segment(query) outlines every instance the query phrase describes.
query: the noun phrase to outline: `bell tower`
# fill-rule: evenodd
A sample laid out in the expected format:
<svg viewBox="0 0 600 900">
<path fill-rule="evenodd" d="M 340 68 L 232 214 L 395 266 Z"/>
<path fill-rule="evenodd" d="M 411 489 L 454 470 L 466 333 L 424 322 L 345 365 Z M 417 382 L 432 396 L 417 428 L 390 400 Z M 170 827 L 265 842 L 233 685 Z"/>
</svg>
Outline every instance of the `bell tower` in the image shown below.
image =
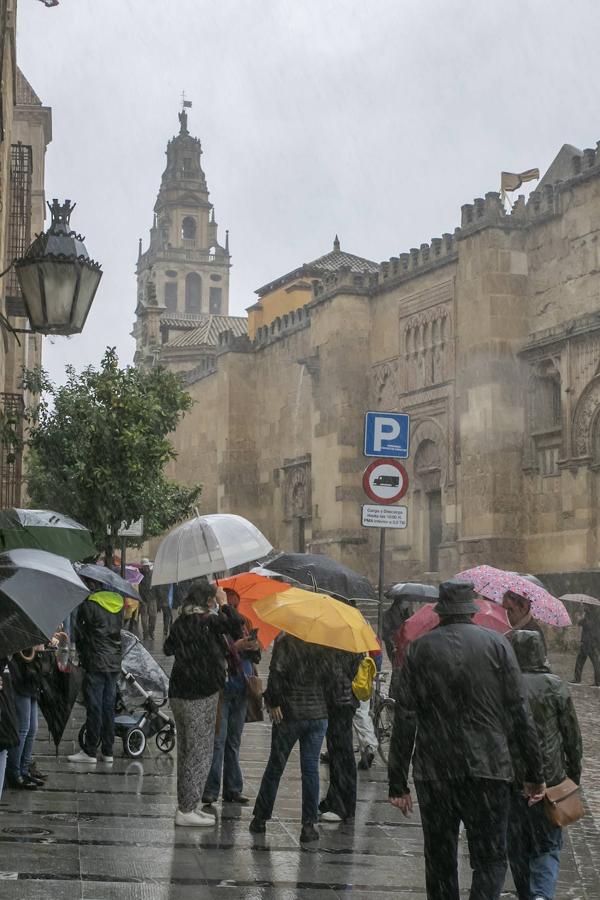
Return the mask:
<svg viewBox="0 0 600 900">
<path fill-rule="evenodd" d="M 161 344 L 161 320 L 168 321 L 171 328 L 186 327 L 204 321 L 211 316 L 227 316 L 229 311 L 229 271 L 230 267 L 229 238 L 227 231 L 224 246 L 219 243 L 217 224 L 201 162 L 202 150 L 200 140 L 190 135 L 188 128 L 188 111 L 192 103 L 184 100 L 182 109 L 179 113 L 179 133 L 168 142 L 166 153 L 167 161 L 154 209 L 154 216 L 148 249 L 144 250 L 140 238 L 137 265 L 137 296 L 136 319 L 133 332 L 136 342 L 136 364 L 151 364 L 153 349 Z"/>
</svg>

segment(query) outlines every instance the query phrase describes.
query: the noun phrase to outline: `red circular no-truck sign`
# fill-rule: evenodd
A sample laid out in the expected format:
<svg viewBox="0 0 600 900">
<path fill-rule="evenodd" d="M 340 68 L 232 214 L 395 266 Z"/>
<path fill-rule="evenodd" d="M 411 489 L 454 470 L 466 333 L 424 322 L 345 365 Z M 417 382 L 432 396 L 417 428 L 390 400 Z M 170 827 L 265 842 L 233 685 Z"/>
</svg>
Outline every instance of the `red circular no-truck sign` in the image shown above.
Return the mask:
<svg viewBox="0 0 600 900">
<path fill-rule="evenodd" d="M 363 474 L 363 488 L 368 497 L 375 502 L 388 505 L 397 502 L 407 493 L 409 483 L 408 475 L 403 465 L 395 459 L 381 459 L 371 462 Z"/>
</svg>

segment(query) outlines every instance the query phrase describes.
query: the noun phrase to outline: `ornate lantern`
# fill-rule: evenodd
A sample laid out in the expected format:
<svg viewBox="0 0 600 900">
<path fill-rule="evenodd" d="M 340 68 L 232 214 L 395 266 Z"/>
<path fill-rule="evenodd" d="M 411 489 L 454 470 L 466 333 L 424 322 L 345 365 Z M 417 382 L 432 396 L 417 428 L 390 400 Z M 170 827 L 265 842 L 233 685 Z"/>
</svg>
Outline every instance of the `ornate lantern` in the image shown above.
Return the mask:
<svg viewBox="0 0 600 900">
<path fill-rule="evenodd" d="M 70 217 L 73 207 L 68 199 L 61 206 L 56 198 L 49 205 L 52 221 L 48 231 L 37 236 L 22 258 L 15 261 L 15 267 L 32 331 L 43 334 L 70 335 L 82 332 L 102 275 L 101 266 L 89 258 L 81 236 L 70 230 Z"/>
</svg>

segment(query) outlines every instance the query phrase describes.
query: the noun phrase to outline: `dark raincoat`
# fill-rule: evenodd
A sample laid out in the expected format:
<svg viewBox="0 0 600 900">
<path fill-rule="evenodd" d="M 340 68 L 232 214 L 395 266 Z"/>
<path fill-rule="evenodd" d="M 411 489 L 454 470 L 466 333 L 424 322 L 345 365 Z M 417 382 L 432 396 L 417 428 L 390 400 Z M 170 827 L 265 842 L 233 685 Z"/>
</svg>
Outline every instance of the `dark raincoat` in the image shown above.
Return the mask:
<svg viewBox="0 0 600 900">
<path fill-rule="evenodd" d="M 120 595 L 110 591 L 99 591 L 92 594 L 79 606 L 75 621 L 75 641 L 81 664 L 86 672 L 120 672 L 122 654 L 120 633 L 123 626 L 123 615 L 124 601 Z"/>
<path fill-rule="evenodd" d="M 591 606 L 587 606 L 581 623 L 582 628 L 581 643 L 581 649 L 590 656 L 595 651 L 600 650 L 600 607 Z"/>
<path fill-rule="evenodd" d="M 536 726 L 543 758 L 544 779 L 548 786 L 557 785 L 567 777 L 579 784 L 581 775 L 582 743 L 580 730 L 574 705 L 567 686 L 559 677 L 551 674 L 545 660 L 545 649 L 538 633 L 531 631 L 519 631 L 512 634 L 511 641 L 523 674 L 528 700 Z M 529 780 L 524 777 L 519 765 L 516 776 L 519 781 Z"/>
<path fill-rule="evenodd" d="M 267 689 L 264 695 L 267 706 L 271 708 L 281 707 L 285 721 L 298 720 L 327 719 L 327 707 L 325 693 L 328 672 L 324 648 L 308 643 L 287 634 L 282 634 L 275 640 L 269 671 Z"/>
<path fill-rule="evenodd" d="M 413 771 L 415 780 L 438 781 L 467 777 L 512 782 L 514 773 L 508 737 L 514 733 L 518 753 L 524 764 L 527 782 L 543 782 L 541 754 L 531 713 L 525 699 L 523 681 L 514 652 L 501 635 L 465 621 L 440 626 L 411 644 L 397 682 L 395 719 L 389 754 L 389 792 L 392 797 L 407 794 L 409 767 L 414 748 Z"/>
</svg>

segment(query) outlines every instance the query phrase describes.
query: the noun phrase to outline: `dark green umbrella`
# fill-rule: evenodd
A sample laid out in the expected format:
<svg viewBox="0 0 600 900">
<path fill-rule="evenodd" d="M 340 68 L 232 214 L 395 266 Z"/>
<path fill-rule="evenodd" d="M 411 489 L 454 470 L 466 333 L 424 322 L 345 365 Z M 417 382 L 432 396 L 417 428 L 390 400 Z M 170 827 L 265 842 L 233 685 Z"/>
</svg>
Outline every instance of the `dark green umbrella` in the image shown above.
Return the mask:
<svg viewBox="0 0 600 900">
<path fill-rule="evenodd" d="M 73 562 L 96 557 L 97 553 L 88 530 L 72 518 L 49 510 L 37 510 L 10 508 L 0 511 L 0 552 L 15 549 L 28 548 L 42 550 L 68 558 Z"/>
</svg>

